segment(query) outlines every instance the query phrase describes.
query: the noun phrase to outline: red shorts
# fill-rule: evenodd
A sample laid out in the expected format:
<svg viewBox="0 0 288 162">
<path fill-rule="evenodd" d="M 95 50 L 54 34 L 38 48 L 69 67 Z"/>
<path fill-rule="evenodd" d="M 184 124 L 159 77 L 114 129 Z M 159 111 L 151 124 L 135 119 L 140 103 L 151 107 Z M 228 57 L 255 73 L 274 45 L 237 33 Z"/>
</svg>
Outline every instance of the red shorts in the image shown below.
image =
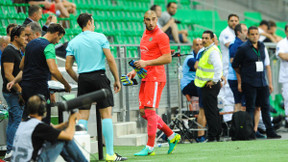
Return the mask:
<svg viewBox="0 0 288 162">
<path fill-rule="evenodd" d="M 142 81 L 141 84 L 139 94 L 139 109 L 144 109 L 144 107 L 149 107 L 158 108 L 161 96 L 162 91 L 165 85 L 165 82 L 158 82 Z"/>
<path fill-rule="evenodd" d="M 49 9 L 46 9 L 46 7 L 43 11 L 43 13 L 47 13 L 51 12 L 55 14 L 56 14 L 56 12 L 55 3 L 52 3 Z"/>
</svg>

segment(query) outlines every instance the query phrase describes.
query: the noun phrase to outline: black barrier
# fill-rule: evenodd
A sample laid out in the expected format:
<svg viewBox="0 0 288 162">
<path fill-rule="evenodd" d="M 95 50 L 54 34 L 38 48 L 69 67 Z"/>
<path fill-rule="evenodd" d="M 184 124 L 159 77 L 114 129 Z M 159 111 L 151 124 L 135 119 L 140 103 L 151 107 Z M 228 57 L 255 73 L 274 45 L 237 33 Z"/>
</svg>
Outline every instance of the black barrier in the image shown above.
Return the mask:
<svg viewBox="0 0 288 162">
<path fill-rule="evenodd" d="M 83 95 L 71 100 L 60 102 L 57 103 L 58 109 L 58 111 L 62 113 L 62 111 L 73 111 L 73 110 L 86 105 L 90 105 L 91 103 L 99 101 L 104 99 L 110 96 L 111 94 L 112 93 L 108 90 L 106 89 L 102 89 L 100 90 Z M 102 131 L 102 127 L 101 116 L 99 110 L 96 109 L 97 128 L 98 149 L 98 152 L 99 160 L 103 160 L 103 150 Z"/>
<path fill-rule="evenodd" d="M 58 109 L 60 109 L 62 111 L 67 111 L 79 108 L 80 107 L 86 106 L 89 105 L 94 102 L 102 100 L 106 98 L 111 95 L 110 91 L 106 89 L 102 89 L 100 90 L 86 94 L 80 96 L 74 99 L 57 103 Z"/>
</svg>

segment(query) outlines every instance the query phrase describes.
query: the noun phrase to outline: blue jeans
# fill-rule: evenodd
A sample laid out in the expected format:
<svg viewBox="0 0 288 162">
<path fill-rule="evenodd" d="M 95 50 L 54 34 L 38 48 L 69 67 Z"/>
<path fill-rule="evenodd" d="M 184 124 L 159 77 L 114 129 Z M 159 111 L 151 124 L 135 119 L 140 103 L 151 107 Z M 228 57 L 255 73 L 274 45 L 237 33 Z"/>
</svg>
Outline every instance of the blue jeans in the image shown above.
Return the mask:
<svg viewBox="0 0 288 162">
<path fill-rule="evenodd" d="M 3 91 L 3 95 L 8 105 L 8 109 L 9 117 L 8 124 L 6 129 L 7 147 L 7 153 L 9 153 L 12 149 L 13 142 L 16 131 L 20 123 L 22 118 L 23 108 L 24 107 L 20 106 L 18 100 L 19 98 L 17 94 L 8 93 L 4 93 Z"/>
<path fill-rule="evenodd" d="M 37 162 L 41 162 L 56 161 L 57 157 L 60 155 L 62 156 L 65 161 L 72 162 L 87 162 L 87 160 L 82 153 L 74 141 L 75 140 L 67 141 L 62 141 L 58 140 L 58 141 L 52 143 L 47 141 L 43 144 L 42 150 L 40 155 L 37 158 Z"/>
</svg>

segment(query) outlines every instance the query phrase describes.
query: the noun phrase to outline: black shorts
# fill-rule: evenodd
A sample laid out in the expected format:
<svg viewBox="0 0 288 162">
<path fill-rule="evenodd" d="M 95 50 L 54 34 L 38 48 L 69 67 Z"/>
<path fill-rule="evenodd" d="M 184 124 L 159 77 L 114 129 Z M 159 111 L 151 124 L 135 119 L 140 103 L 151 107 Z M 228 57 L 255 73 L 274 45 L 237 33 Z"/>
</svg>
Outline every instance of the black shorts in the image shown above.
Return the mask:
<svg viewBox="0 0 288 162">
<path fill-rule="evenodd" d="M 199 96 L 197 88 L 194 82 L 194 80 L 193 80 L 183 88 L 182 92 L 184 95 L 188 94 L 189 96 L 193 96 L 198 97 Z"/>
<path fill-rule="evenodd" d="M 81 96 L 81 95 L 96 91 L 101 89 L 104 88 L 108 89 L 111 93 L 112 95 L 112 91 L 110 85 L 110 81 L 107 77 L 104 70 L 98 70 L 100 71 L 96 71 L 87 73 L 83 73 L 79 74 L 78 83 L 78 92 L 77 96 Z M 114 103 L 113 96 L 111 96 L 107 98 L 103 100 L 102 100 L 96 104 L 96 108 L 99 109 L 108 108 L 106 107 L 114 106 Z M 89 105 L 79 108 L 81 110 L 89 110 L 91 106 L 92 105 Z"/>
</svg>

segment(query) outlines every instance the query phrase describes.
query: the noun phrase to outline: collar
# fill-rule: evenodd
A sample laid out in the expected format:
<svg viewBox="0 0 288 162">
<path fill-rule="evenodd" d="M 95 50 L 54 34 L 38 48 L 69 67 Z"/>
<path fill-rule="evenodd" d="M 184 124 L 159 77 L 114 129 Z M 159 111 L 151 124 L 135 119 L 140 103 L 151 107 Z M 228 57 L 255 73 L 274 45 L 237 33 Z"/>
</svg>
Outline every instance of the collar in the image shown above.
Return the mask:
<svg viewBox="0 0 288 162">
<path fill-rule="evenodd" d="M 235 35 L 235 33 L 234 29 L 233 29 L 228 26 L 227 27 L 230 31 L 231 32 Z"/>
<path fill-rule="evenodd" d="M 19 49 L 11 43 L 7 44 L 15 49 L 15 50 L 20 51 L 20 47 Z"/>
<path fill-rule="evenodd" d="M 257 43 L 258 43 L 258 51 L 259 49 L 260 48 L 263 46 L 263 42 L 262 44 L 259 40 Z M 248 39 L 247 41 L 248 45 L 254 48 L 254 47 L 251 41 Z"/>
<path fill-rule="evenodd" d="M 244 43 L 240 38 L 236 37 L 235 40 L 235 42 L 238 42 L 242 44 L 243 43 Z"/>
<path fill-rule="evenodd" d="M 152 30 L 151 31 L 146 29 L 145 30 L 145 34 L 151 34 L 158 30 L 159 28 L 157 24 L 156 27 Z"/>
<path fill-rule="evenodd" d="M 204 50 L 207 50 L 216 44 L 213 43 L 207 47 L 206 46 Z"/>
<path fill-rule="evenodd" d="M 35 21 L 31 19 L 32 18 L 26 17 L 33 22 Z"/>
</svg>

